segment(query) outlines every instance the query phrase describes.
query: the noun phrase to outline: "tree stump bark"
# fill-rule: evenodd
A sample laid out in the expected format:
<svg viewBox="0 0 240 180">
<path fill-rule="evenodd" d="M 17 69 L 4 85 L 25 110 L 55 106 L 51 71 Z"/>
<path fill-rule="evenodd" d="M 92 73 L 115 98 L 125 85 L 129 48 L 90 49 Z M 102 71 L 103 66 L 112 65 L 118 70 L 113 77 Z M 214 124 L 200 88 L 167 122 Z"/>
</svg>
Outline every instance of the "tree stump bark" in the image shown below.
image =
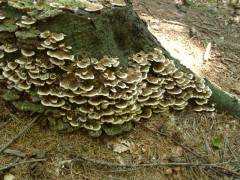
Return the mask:
<svg viewBox="0 0 240 180">
<path fill-rule="evenodd" d="M 116 1 L 98 3 L 92 3 L 85 0 L 77 1 L 44 2 L 25 0 L 19 2 L 14 0 L 0 1 L 0 24 L 1 62 L 0 60 L 1 74 L 2 97 L 6 100 L 11 102 L 18 108 L 25 111 L 43 112 L 48 115 L 50 124 L 57 129 L 66 130 L 74 130 L 80 127 L 85 127 L 94 136 L 101 134 L 103 128 L 107 134 L 112 135 L 127 131 L 131 128 L 131 109 L 127 114 L 128 120 L 120 122 L 107 120 L 104 123 L 96 118 L 97 123 L 87 120 L 73 110 L 70 102 L 74 101 L 76 110 L 78 104 L 86 100 L 73 99 L 66 103 L 67 98 L 71 99 L 79 84 L 83 83 L 85 89 L 89 89 L 91 84 L 97 84 L 100 86 L 106 81 L 102 77 L 104 73 L 98 73 L 99 69 L 93 72 L 94 78 L 90 78 L 86 81 L 75 79 L 76 67 L 85 67 L 83 59 L 92 58 L 99 61 L 105 58 L 116 64 L 106 65 L 109 77 L 116 78 L 110 73 L 124 73 L 128 72 L 130 66 L 134 67 L 138 68 L 137 62 L 132 66 L 130 60 L 135 59 L 146 57 L 151 52 L 156 52 L 160 53 L 158 57 L 165 59 L 168 64 L 173 61 L 176 67 L 175 71 L 182 71 L 191 75 L 192 71 L 181 64 L 168 53 L 148 30 L 145 22 L 141 20 L 133 10 L 131 1 L 124 2 L 120 0 Z M 240 117 L 240 101 L 235 97 L 223 91 L 206 79 L 205 85 L 211 89 L 212 93 L 210 98 L 210 102 L 216 104 L 216 109 L 228 111 L 231 114 Z M 159 79 L 163 78 L 166 82 L 166 77 L 161 75 L 157 75 L 155 71 L 160 62 L 147 62 L 150 70 L 146 76 L 153 76 Z M 50 87 L 55 90 L 57 89 L 60 94 L 56 97 L 56 91 L 49 93 L 51 97 L 45 98 Z M 192 78 L 193 83 L 201 84 L 198 77 L 187 77 Z M 92 97 L 88 94 L 87 101 L 98 104 Z M 178 75 L 173 72 L 166 75 L 168 79 Z M 141 107 L 139 111 L 146 113 L 146 106 L 142 107 L 140 103 L 136 101 Z M 65 120 L 62 121 L 56 120 L 61 112 Z M 135 77 L 137 72 L 128 74 L 128 81 L 131 76 Z M 81 71 L 80 76 L 85 76 L 90 72 Z M 121 100 L 121 108 L 129 100 Z M 76 123 L 75 118 L 81 116 L 81 120 Z M 114 100 L 120 107 L 120 100 Z M 143 88 L 138 83 L 135 88 Z M 60 106 L 66 113 L 58 110 Z M 70 121 L 71 127 L 67 126 L 67 121 Z M 96 98 L 101 98 L 105 95 L 101 94 Z M 60 87 L 64 89 L 64 93 L 59 89 Z M 154 109 L 160 105 L 153 105 Z M 132 117 L 134 119 L 139 117 L 137 115 Z M 112 90 L 116 95 L 118 91 Z M 121 88 L 126 87 L 122 83 Z M 191 97 L 187 101 L 192 102 Z M 85 107 L 81 111 L 87 111 Z M 81 98 L 85 96 L 78 94 Z M 113 60 L 117 58 L 117 63 Z M 145 91 L 143 89 L 135 91 Z M 208 93 L 205 88 L 204 93 Z M 122 81 L 127 84 L 130 82 Z M 44 73 L 40 70 L 44 69 Z M 29 79 L 33 79 L 30 83 Z M 171 98 L 175 98 L 174 94 Z M 150 99 L 155 100 L 151 96 Z M 69 79 L 65 80 L 67 76 Z"/>
</svg>

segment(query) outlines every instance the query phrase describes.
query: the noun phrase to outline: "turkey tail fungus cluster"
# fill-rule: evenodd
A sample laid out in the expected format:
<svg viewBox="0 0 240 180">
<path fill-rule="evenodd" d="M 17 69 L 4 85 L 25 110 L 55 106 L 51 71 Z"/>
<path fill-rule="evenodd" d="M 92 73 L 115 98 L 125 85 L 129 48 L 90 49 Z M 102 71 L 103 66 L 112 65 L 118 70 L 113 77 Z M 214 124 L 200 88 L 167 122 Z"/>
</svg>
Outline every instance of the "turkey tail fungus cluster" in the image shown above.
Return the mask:
<svg viewBox="0 0 240 180">
<path fill-rule="evenodd" d="M 0 14 L 0 81 L 3 88 L 2 96 L 5 100 L 10 101 L 19 110 L 38 112 L 45 114 L 51 127 L 58 130 L 71 131 L 81 128 L 87 129 L 91 135 L 97 136 L 104 132 L 109 135 L 113 135 L 131 130 L 131 123 L 143 119 L 149 119 L 153 114 L 171 110 L 182 110 L 190 104 L 195 111 L 214 111 L 214 107 L 207 102 L 212 94 L 212 90 L 204 84 L 204 80 L 189 72 L 185 72 L 175 66 L 174 60 L 169 57 L 159 45 L 156 40 L 148 31 L 144 22 L 133 13 L 129 4 L 122 0 L 99 1 L 91 2 L 86 0 L 78 1 L 62 1 L 56 2 L 52 1 L 41 3 L 28 0 L 20 1 L 11 0 L 1 1 Z"/>
</svg>

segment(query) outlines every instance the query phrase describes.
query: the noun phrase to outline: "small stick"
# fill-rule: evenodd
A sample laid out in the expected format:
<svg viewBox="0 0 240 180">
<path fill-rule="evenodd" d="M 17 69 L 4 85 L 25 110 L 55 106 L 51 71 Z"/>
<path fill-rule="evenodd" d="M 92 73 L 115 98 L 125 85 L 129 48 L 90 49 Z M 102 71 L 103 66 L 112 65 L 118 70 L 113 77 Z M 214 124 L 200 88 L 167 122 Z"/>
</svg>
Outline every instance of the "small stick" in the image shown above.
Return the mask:
<svg viewBox="0 0 240 180">
<path fill-rule="evenodd" d="M 193 163 L 181 162 L 183 163 L 173 162 L 169 163 L 165 162 L 149 163 L 136 165 L 126 165 L 115 163 L 110 162 L 102 160 L 91 159 L 82 157 L 78 157 L 71 160 L 73 162 L 85 162 L 83 161 L 97 165 L 113 167 L 120 168 L 137 168 L 156 167 L 202 167 L 207 168 L 205 167 L 211 168 L 215 168 L 213 169 L 220 170 L 225 174 L 232 175 L 238 177 L 240 177 L 240 173 L 236 172 L 233 171 L 220 166 L 221 165 L 230 163 L 229 161 L 221 163 L 210 164 L 198 163 Z M 232 161 L 235 162 L 240 162 L 238 161 Z"/>
<path fill-rule="evenodd" d="M 3 151 L 5 152 L 3 153 L 7 154 L 20 157 L 23 158 L 27 156 L 27 154 L 23 152 L 17 150 L 11 149 L 7 149 Z"/>
<path fill-rule="evenodd" d="M 220 163 L 211 164 L 197 163 L 179 162 L 169 162 L 171 163 L 165 162 L 147 163 L 143 164 L 139 164 L 135 165 L 136 164 L 130 165 L 126 165 L 115 163 L 110 162 L 102 160 L 91 159 L 89 158 L 79 157 L 71 160 L 72 162 L 76 161 L 75 162 L 79 161 L 79 162 L 83 161 L 88 162 L 94 164 L 108 166 L 114 167 L 131 168 L 149 167 L 153 167 L 164 166 L 168 167 L 175 166 L 180 167 L 178 166 L 187 167 L 214 167 L 223 169 L 222 168 L 222 167 L 218 165 L 226 164 L 230 163 L 229 161 Z M 239 162 L 237 161 L 232 161 L 235 162 Z"/>
<path fill-rule="evenodd" d="M 4 129 L 3 128 L 14 120 L 19 120 L 16 116 L 11 113 L 9 114 L 10 118 L 8 120 L 0 125 L 0 129 Z"/>
<path fill-rule="evenodd" d="M 205 51 L 203 59 L 205 63 L 206 62 L 209 60 L 211 53 L 211 49 L 212 45 L 213 44 L 209 43 L 208 44 Z"/>
<path fill-rule="evenodd" d="M 40 116 L 38 115 L 24 128 L 12 139 L 5 145 L 0 149 L 0 154 L 4 152 L 4 150 L 5 150 L 15 141 L 24 134 L 27 130 L 31 128 L 36 121 L 37 121 Z"/>
<path fill-rule="evenodd" d="M 7 120 L 7 121 L 1 124 L 0 125 L 0 129 L 2 129 L 11 122 L 13 121 L 11 120 Z"/>
<path fill-rule="evenodd" d="M 38 162 L 42 162 L 48 160 L 46 158 L 44 159 L 35 159 L 27 161 L 23 161 L 15 163 L 10 163 L 4 166 L 0 167 L 0 172 L 8 169 L 16 166 L 29 163 Z"/>
<path fill-rule="evenodd" d="M 165 133 L 163 133 L 159 131 L 154 130 L 150 128 L 139 123 L 138 124 L 143 127 L 149 131 L 154 132 L 152 133 L 156 133 L 163 136 L 167 138 L 175 144 L 181 147 L 185 150 L 191 153 L 197 157 L 198 158 L 206 160 L 205 158 L 204 158 L 199 154 L 188 147 L 184 144 L 180 143 L 173 138 L 169 135 Z"/>
</svg>

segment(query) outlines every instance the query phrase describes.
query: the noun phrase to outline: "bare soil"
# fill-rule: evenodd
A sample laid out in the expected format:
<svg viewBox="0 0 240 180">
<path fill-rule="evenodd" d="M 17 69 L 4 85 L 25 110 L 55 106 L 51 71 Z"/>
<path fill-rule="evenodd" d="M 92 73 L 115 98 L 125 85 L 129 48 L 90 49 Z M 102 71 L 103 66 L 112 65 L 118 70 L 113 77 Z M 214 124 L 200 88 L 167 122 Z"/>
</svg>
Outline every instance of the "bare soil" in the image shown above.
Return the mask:
<svg viewBox="0 0 240 180">
<path fill-rule="evenodd" d="M 102 179 L 145 179 L 149 180 L 170 179 L 240 179 L 240 124 L 238 119 L 223 112 L 203 113 L 194 113 L 190 109 L 182 112 L 176 112 L 169 114 L 160 114 L 155 116 L 147 121 L 136 124 L 131 132 L 115 137 L 102 136 L 98 138 L 89 137 L 86 133 L 81 131 L 68 134 L 62 134 L 51 130 L 40 120 L 26 133 L 7 149 L 18 150 L 18 155 L 4 153 L 0 155 L 0 180 L 13 175 L 17 180 L 46 179 L 54 180 L 83 179 L 97 180 Z M 231 22 L 232 9 L 226 6 L 218 7 L 213 3 L 201 3 L 190 6 L 176 6 L 175 1 L 163 0 L 134 0 L 134 7 L 137 12 L 148 24 L 150 30 L 173 56 L 183 60 L 182 63 L 187 65 L 202 77 L 206 77 L 227 91 L 240 96 L 240 24 Z M 0 100 L 0 146 L 4 145 L 23 129 L 34 116 L 17 111 L 10 105 Z M 7 164 L 45 158 L 45 162 L 27 163 L 1 171 Z M 203 63 L 203 57 L 208 43 L 212 44 L 210 59 Z M 187 166 L 178 164 L 190 163 L 213 164 L 212 166 Z M 175 163 L 175 166 L 153 166 L 158 162 Z M 110 163 L 117 163 L 123 166 L 133 165 L 129 168 L 116 167 Z M 149 167 L 137 167 L 145 164 L 153 164 Z M 19 152 L 25 153 L 26 157 L 20 157 Z"/>
</svg>

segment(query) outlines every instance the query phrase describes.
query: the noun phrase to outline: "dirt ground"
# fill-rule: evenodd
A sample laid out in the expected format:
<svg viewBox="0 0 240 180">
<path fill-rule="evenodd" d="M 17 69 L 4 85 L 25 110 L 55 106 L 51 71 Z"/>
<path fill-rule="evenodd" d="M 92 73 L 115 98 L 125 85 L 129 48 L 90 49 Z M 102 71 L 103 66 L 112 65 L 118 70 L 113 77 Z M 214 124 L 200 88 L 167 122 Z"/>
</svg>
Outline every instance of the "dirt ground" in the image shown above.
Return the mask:
<svg viewBox="0 0 240 180">
<path fill-rule="evenodd" d="M 91 180 L 106 179 L 114 180 L 137 179 L 141 180 L 176 179 L 240 179 L 240 124 L 238 119 L 222 112 L 204 113 L 196 113 L 189 110 L 181 112 L 157 115 L 147 121 L 136 124 L 131 132 L 115 137 L 107 137 L 93 138 L 82 132 L 76 132 L 69 134 L 62 134 L 51 130 L 42 123 L 37 123 L 18 140 L 9 147 L 5 153 L 0 155 L 0 179 L 10 180 L 13 176 L 18 180 L 45 179 L 56 180 L 64 180 L 87 179 Z M 232 8 L 227 6 L 218 6 L 213 3 L 200 3 L 189 6 L 177 6 L 175 1 L 163 0 L 134 0 L 134 7 L 139 16 L 147 22 L 150 30 L 170 53 L 199 75 L 207 78 L 229 92 L 240 95 L 240 24 L 232 20 Z M 17 112 L 9 105 L 0 100 L 0 146 L 7 143 L 29 123 L 30 115 Z M 208 43 L 212 44 L 209 59 L 204 62 L 203 57 Z M 6 164 L 24 162 L 2 171 Z M 29 163 L 25 162 L 35 159 L 40 161 Z M 202 166 L 195 165 L 202 164 Z"/>
</svg>

